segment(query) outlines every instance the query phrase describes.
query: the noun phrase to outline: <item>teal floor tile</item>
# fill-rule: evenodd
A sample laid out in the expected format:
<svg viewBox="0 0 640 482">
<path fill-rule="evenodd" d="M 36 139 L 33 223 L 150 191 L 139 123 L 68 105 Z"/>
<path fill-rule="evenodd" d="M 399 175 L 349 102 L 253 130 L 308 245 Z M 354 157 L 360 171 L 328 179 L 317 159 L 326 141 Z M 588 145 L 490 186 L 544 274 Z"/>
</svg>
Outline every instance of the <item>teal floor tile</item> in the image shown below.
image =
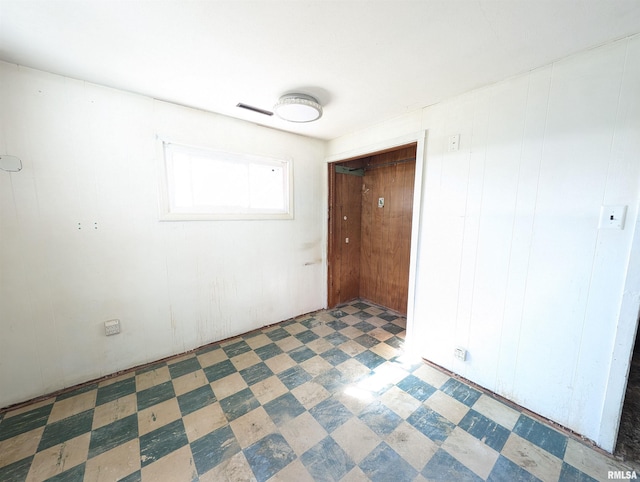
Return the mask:
<svg viewBox="0 0 640 482">
<path fill-rule="evenodd" d="M 421 402 L 422 402 L 431 396 L 437 389 L 413 375 L 409 375 L 395 385 Z"/>
<path fill-rule="evenodd" d="M 97 393 L 96 406 L 104 404 L 131 394 L 136 392 L 136 388 L 135 377 L 131 377 L 99 388 Z"/>
<path fill-rule="evenodd" d="M 567 437 L 564 435 L 525 415 L 521 415 L 513 428 L 513 432 L 559 458 L 563 459 L 567 444 Z"/>
<path fill-rule="evenodd" d="M 203 386 L 181 395 L 177 397 L 178 403 L 181 411 L 181 415 L 185 416 L 209 405 L 217 401 L 216 397 L 210 385 L 205 385 Z"/>
<path fill-rule="evenodd" d="M 194 462 L 196 466 L 198 474 L 202 475 L 239 452 L 241 449 L 229 425 L 226 425 L 196 440 L 190 444 Z"/>
<path fill-rule="evenodd" d="M 523 468 L 501 455 L 500 455 L 487 479 L 487 482 L 512 482 L 516 481 L 521 482 L 541 482 L 539 479 Z"/>
<path fill-rule="evenodd" d="M 86 385 L 62 394 L 61 394 L 56 397 L 56 402 L 64 400 L 85 393 L 98 389 L 98 383 L 91 383 L 93 384 Z"/>
<path fill-rule="evenodd" d="M 141 474 L 141 470 L 138 470 L 119 480 L 118 482 L 141 482 L 142 479 Z"/>
<path fill-rule="evenodd" d="M 367 334 L 364 334 L 354 338 L 354 342 L 355 341 L 364 347 L 368 349 L 373 347 L 380 343 L 377 339 Z"/>
<path fill-rule="evenodd" d="M 384 358 L 373 352 L 369 350 L 366 350 L 353 357 L 358 361 L 369 368 L 369 369 L 373 370 L 387 361 Z"/>
<path fill-rule="evenodd" d="M 333 398 L 328 398 L 330 399 L 324 400 L 308 411 L 329 434 L 347 421 L 355 416 L 353 413 L 341 403 Z"/>
<path fill-rule="evenodd" d="M 395 430 L 396 428 L 403 420 L 402 418 L 388 408 L 383 403 L 376 401 L 364 408 L 358 416 L 360 420 L 364 422 L 370 429 L 381 437 L 385 437 Z"/>
<path fill-rule="evenodd" d="M 64 471 L 50 478 L 46 479 L 46 482 L 83 482 L 84 478 L 85 470 L 85 462 L 70 469 Z"/>
<path fill-rule="evenodd" d="M 593 478 L 574 467 L 570 465 L 565 462 L 563 462 L 561 471 L 559 479 L 559 482 L 599 482 Z M 609 479 L 608 473 L 607 478 Z M 636 478 L 638 475 L 636 473 Z"/>
<path fill-rule="evenodd" d="M 351 358 L 351 357 L 339 348 L 333 348 L 322 353 L 320 356 L 333 365 L 336 366 L 342 363 Z"/>
<path fill-rule="evenodd" d="M 230 360 L 225 360 L 223 361 L 208 367 L 204 368 L 203 370 L 209 382 L 211 383 L 234 373 L 237 371 L 235 367 Z"/>
<path fill-rule="evenodd" d="M 0 423 L 0 442 L 18 435 L 46 425 L 47 421 L 52 409 L 53 404 L 49 404 L 42 407 L 11 417 L 3 419 Z"/>
<path fill-rule="evenodd" d="M 177 363 L 168 365 L 171 377 L 175 379 L 179 377 L 193 372 L 202 368 L 197 358 L 194 355 L 194 357 L 183 360 Z"/>
<path fill-rule="evenodd" d="M 445 451 L 440 448 L 429 461 L 424 468 L 421 473 L 427 480 L 435 482 L 483 482 L 480 477 Z M 520 482 L 520 479 L 512 478 L 508 482 Z"/>
<path fill-rule="evenodd" d="M 359 465 L 362 470 L 372 482 L 409 481 L 413 481 L 418 474 L 418 472 L 386 443 L 383 442 L 375 448 Z"/>
<path fill-rule="evenodd" d="M 291 393 L 286 393 L 267 403 L 263 407 L 273 422 L 278 426 L 279 426 L 295 418 L 306 411 L 304 407 Z"/>
<path fill-rule="evenodd" d="M 317 353 L 305 346 L 301 346 L 294 349 L 288 352 L 288 355 L 297 363 L 301 363 L 315 356 Z"/>
<path fill-rule="evenodd" d="M 251 411 L 260 406 L 260 404 L 253 394 L 253 392 L 248 388 L 243 390 L 224 399 L 220 400 L 220 405 L 228 421 L 230 422 Z"/>
<path fill-rule="evenodd" d="M 466 405 L 470 407 L 480 398 L 481 392 L 459 381 L 452 378 L 449 378 L 440 388 L 440 390 Z"/>
<path fill-rule="evenodd" d="M 310 330 L 308 330 L 295 334 L 297 335 L 294 335 L 297 339 L 303 343 L 309 343 L 319 338 L 321 338 L 317 334 Z"/>
<path fill-rule="evenodd" d="M 275 374 L 272 371 L 265 363 L 261 362 L 245 369 L 244 369 L 239 372 L 242 377 L 249 386 L 251 386 Z"/>
<path fill-rule="evenodd" d="M 240 341 L 233 344 L 223 347 L 224 351 L 230 359 L 241 354 L 251 351 L 251 347 L 244 341 Z"/>
<path fill-rule="evenodd" d="M 270 434 L 244 450 L 244 454 L 256 478 L 257 482 L 263 482 L 269 479 L 278 472 L 289 464 L 297 457 L 282 435 L 278 434 Z"/>
<path fill-rule="evenodd" d="M 333 368 L 313 378 L 313 381 L 323 386 L 327 390 L 331 393 L 335 393 L 340 389 L 344 387 L 347 382 L 342 373 L 337 368 Z"/>
<path fill-rule="evenodd" d="M 33 455 L 0 468 L 0 481 L 21 481 L 26 480 L 27 475 L 30 469 L 33 458 Z"/>
<path fill-rule="evenodd" d="M 505 428 L 481 414 L 471 408 L 464 417 L 457 425 L 498 452 L 502 450 L 511 432 Z"/>
<path fill-rule="evenodd" d="M 168 364 L 164 361 L 162 362 L 156 362 L 138 369 L 135 373 L 137 375 L 143 374 L 152 371 L 160 369 L 166 366 Z"/>
<path fill-rule="evenodd" d="M 284 352 L 279 346 L 274 343 L 270 343 L 270 344 L 260 347 L 254 350 L 257 355 L 264 361 L 274 357 Z"/>
<path fill-rule="evenodd" d="M 279 341 L 290 336 L 291 336 L 289 332 L 280 327 L 277 328 L 270 331 L 266 332 L 266 335 L 273 341 Z"/>
<path fill-rule="evenodd" d="M 138 419 L 136 413 L 94 430 L 91 434 L 89 449 L 89 459 L 109 450 L 138 437 Z"/>
<path fill-rule="evenodd" d="M 170 381 L 154 386 L 137 393 L 137 405 L 138 411 L 141 411 L 152 406 L 175 397 L 175 393 L 173 383 Z"/>
<path fill-rule="evenodd" d="M 83 434 L 90 432 L 92 425 L 94 410 L 92 409 L 47 425 L 45 429 L 39 444 L 38 451 L 41 451 L 69 440 Z"/>
<path fill-rule="evenodd" d="M 353 325 L 356 328 L 364 333 L 368 333 L 368 332 L 373 330 L 377 327 L 365 321 L 361 321 Z"/>
<path fill-rule="evenodd" d="M 327 322 L 325 325 L 337 331 L 343 330 L 343 329 L 348 327 L 349 325 L 339 320 L 334 320 Z"/>
<path fill-rule="evenodd" d="M 308 381 L 312 378 L 304 369 L 299 366 L 295 366 L 288 369 L 279 374 L 278 373 L 278 377 L 289 390 L 291 390 L 304 383 Z"/>
<path fill-rule="evenodd" d="M 350 457 L 335 441 L 332 437 L 328 436 L 323 440 L 303 454 L 301 457 L 301 461 L 315 480 L 322 481 L 338 481 L 346 475 L 355 465 L 354 461 Z"/>
<path fill-rule="evenodd" d="M 142 468 L 177 450 L 189 444 L 185 431 L 182 419 L 179 419 L 140 437 L 140 454 Z"/>
<path fill-rule="evenodd" d="M 438 442 L 444 442 L 451 433 L 455 427 L 455 425 L 439 414 L 431 409 L 421 405 L 412 415 L 407 418 L 407 422 L 414 426 L 417 429 L 432 440 Z"/>
</svg>

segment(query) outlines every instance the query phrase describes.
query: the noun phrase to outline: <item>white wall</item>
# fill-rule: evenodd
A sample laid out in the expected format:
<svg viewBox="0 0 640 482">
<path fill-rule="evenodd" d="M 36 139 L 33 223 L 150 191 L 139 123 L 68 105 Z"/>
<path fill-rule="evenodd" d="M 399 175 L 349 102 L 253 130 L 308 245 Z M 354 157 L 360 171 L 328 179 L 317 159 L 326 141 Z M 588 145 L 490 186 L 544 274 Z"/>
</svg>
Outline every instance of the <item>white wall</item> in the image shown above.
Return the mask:
<svg viewBox="0 0 640 482">
<path fill-rule="evenodd" d="M 25 165 L 19 173 L 0 172 L 0 408 L 53 391 L 321 308 L 325 302 L 322 232 L 322 191 L 324 143 L 227 118 L 0 62 L 0 154 L 18 155 Z M 157 134 L 178 142 L 219 149 L 293 159 L 295 220 L 273 221 L 229 221 L 159 222 L 158 197 L 162 153 Z M 106 338 L 103 321 L 120 318 L 123 333 Z"/>
<path fill-rule="evenodd" d="M 428 130 L 426 164 L 423 185 L 412 336 L 424 357 L 596 441 L 607 450 L 613 450 L 626 373 L 636 325 L 640 286 L 624 284 L 639 277 L 629 276 L 631 244 L 634 237 L 640 192 L 640 39 L 639 35 L 568 58 L 546 67 L 455 98 L 423 110 L 420 126 L 413 113 L 388 125 L 395 136 L 400 125 L 407 131 Z M 602 205 L 629 205 L 625 230 L 597 230 Z M 372 137 L 365 131 L 330 142 L 328 152 L 331 159 L 363 146 Z M 462 363 L 452 357 L 455 345 L 468 349 L 468 360 Z M 460 151 L 447 151 L 448 136 L 460 134 Z M 621 313 L 622 294 L 633 307 Z M 373 127 L 370 132 L 384 133 L 384 124 Z M 619 381 L 612 390 L 611 379 Z"/>
</svg>

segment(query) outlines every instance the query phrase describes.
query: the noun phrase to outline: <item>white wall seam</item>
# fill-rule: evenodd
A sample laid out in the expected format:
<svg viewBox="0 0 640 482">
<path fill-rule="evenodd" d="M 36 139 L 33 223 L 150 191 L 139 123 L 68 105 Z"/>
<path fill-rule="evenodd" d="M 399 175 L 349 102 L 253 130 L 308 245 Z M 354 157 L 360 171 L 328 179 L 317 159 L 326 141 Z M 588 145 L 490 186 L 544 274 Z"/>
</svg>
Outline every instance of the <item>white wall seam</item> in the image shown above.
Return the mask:
<svg viewBox="0 0 640 482">
<path fill-rule="evenodd" d="M 555 63 L 550 66 L 551 70 L 546 95 L 546 101 L 543 130 L 539 157 L 537 173 L 534 204 L 534 209 L 531 224 L 530 236 L 532 241 L 529 243 L 527 257 L 525 264 L 528 273 L 530 265 L 537 214 L 537 210 L 540 182 L 542 172 L 541 165 L 545 153 L 551 97 L 551 92 L 553 84 Z M 517 369 L 520 363 L 519 355 L 522 342 L 522 328 L 525 312 L 525 303 L 528 293 L 528 277 L 525 277 L 523 290 L 523 294 L 519 319 L 520 321 L 519 325 L 518 346 L 514 363 L 516 368 L 513 372 L 513 377 L 510 386 L 513 387 L 516 385 Z"/>
<path fill-rule="evenodd" d="M 527 91 L 524 109 L 524 117 L 522 125 L 522 129 L 520 145 L 520 150 L 518 158 L 518 165 L 517 184 L 518 188 L 516 191 L 513 214 L 512 216 L 511 227 L 510 251 L 508 257 L 507 276 L 506 285 L 509 286 L 509 282 L 512 277 L 512 269 L 511 260 L 512 252 L 515 240 L 516 222 L 516 217 L 518 212 L 519 202 L 521 195 L 520 182 L 521 178 L 526 129 L 527 127 L 528 109 L 530 97 L 531 81 L 531 72 L 526 75 L 527 81 Z M 500 326 L 500 335 L 498 345 L 502 346 L 504 332 L 506 320 L 507 305 L 508 301 L 506 292 L 503 304 L 502 314 Z M 496 369 L 494 380 L 494 386 L 499 386 L 499 373 Z M 501 351 L 498 349 L 497 366 L 500 366 L 500 358 Z M 520 318 L 519 324 L 520 326 L 522 321 Z"/>
</svg>

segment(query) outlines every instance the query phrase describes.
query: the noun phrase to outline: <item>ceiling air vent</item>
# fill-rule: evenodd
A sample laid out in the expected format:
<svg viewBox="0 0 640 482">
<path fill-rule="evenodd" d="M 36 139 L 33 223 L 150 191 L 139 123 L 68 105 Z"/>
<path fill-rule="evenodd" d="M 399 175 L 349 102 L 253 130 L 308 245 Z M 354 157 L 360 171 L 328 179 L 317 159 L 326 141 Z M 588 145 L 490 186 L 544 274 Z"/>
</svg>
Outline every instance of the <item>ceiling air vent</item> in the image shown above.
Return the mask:
<svg viewBox="0 0 640 482">
<path fill-rule="evenodd" d="M 251 111 L 265 115 L 269 116 L 273 116 L 273 112 L 263 109 L 246 104 L 242 103 L 237 103 L 237 107 Z"/>
</svg>

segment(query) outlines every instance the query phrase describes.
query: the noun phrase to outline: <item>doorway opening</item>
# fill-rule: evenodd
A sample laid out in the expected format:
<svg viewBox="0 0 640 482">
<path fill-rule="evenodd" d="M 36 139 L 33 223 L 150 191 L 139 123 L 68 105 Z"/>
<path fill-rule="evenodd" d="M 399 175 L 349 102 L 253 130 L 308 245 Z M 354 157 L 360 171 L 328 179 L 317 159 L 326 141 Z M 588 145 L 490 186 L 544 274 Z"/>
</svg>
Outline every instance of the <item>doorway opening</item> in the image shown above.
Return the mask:
<svg viewBox="0 0 640 482">
<path fill-rule="evenodd" d="M 331 308 L 358 298 L 364 299 L 406 315 L 408 298 L 414 187 L 417 146 L 416 142 L 406 145 L 329 164 L 329 173 L 328 304 Z"/>
<path fill-rule="evenodd" d="M 626 461 L 634 462 L 640 468 L 640 345 L 638 342 L 638 329 L 631 359 L 622 413 L 619 428 L 615 454 Z"/>
</svg>

